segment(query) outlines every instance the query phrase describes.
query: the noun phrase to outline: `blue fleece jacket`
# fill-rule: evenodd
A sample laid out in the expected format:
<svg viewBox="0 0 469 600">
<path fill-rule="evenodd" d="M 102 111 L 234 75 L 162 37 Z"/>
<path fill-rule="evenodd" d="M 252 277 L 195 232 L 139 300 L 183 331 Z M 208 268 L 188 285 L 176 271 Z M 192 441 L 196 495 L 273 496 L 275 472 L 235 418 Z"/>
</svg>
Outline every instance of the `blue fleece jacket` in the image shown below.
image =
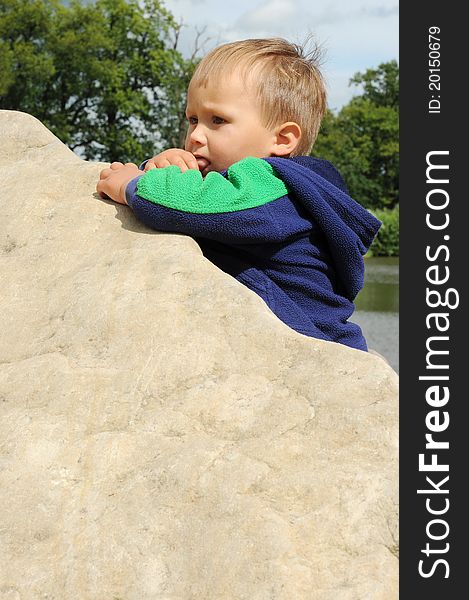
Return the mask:
<svg viewBox="0 0 469 600">
<path fill-rule="evenodd" d="M 281 320 L 300 334 L 340 343 L 365 351 L 367 346 L 359 326 L 348 321 L 354 309 L 353 301 L 364 282 L 364 257 L 380 226 L 380 222 L 349 196 L 341 176 L 328 161 L 303 156 L 291 158 L 244 159 L 248 161 L 266 161 L 279 186 L 265 186 L 267 199 L 252 198 L 252 188 L 259 197 L 259 175 L 243 169 L 243 161 L 236 163 L 237 171 L 208 174 L 205 180 L 222 176 L 227 180 L 224 184 L 226 198 L 219 198 L 221 209 L 212 209 L 214 199 L 210 198 L 210 208 L 204 207 L 203 193 L 210 197 L 210 181 L 204 182 L 197 171 L 180 173 L 176 166 L 161 170 L 176 169 L 180 181 L 166 180 L 160 184 L 161 193 L 155 192 L 145 183 L 151 177 L 164 175 L 152 170 L 130 182 L 126 191 L 127 202 L 139 220 L 155 230 L 178 232 L 193 236 L 198 242 L 205 256 L 221 269 L 234 277 L 260 296 Z M 194 199 L 182 198 L 181 202 L 166 202 L 176 186 L 184 189 L 186 182 L 199 176 L 200 183 L 190 184 L 188 194 L 194 195 L 194 186 L 203 189 Z M 255 165 L 269 168 L 264 162 Z"/>
</svg>

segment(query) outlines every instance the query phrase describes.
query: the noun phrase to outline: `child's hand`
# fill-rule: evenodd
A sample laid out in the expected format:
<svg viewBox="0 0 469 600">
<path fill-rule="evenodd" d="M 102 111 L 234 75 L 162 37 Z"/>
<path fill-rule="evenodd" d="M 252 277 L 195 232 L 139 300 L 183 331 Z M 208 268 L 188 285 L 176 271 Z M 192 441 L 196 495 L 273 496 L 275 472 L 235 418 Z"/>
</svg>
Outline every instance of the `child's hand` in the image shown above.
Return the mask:
<svg viewBox="0 0 469 600">
<path fill-rule="evenodd" d="M 118 162 L 113 162 L 110 167 L 101 171 L 100 176 L 100 180 L 95 188 L 102 198 L 109 198 L 121 204 L 127 204 L 125 196 L 125 191 L 128 184 L 134 178 L 142 173 L 134 163 L 129 163 L 125 164 Z"/>
<path fill-rule="evenodd" d="M 146 164 L 144 170 L 147 171 L 154 168 L 163 168 L 172 165 L 178 166 L 182 172 L 192 169 L 199 170 L 199 167 L 196 159 L 192 153 L 178 148 L 171 148 L 160 153 L 149 160 Z"/>
</svg>

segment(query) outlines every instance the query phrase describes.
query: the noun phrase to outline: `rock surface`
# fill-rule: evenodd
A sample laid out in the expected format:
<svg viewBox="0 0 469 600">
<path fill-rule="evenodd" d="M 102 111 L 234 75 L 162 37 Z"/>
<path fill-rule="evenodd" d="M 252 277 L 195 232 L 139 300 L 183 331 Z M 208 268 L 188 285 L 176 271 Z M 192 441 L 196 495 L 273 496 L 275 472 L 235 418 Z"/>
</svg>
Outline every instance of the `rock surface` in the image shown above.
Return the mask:
<svg viewBox="0 0 469 600">
<path fill-rule="evenodd" d="M 32 116 L 0 110 L 0 201 L 1 211 L 0 258 L 2 274 L 0 372 L 0 599 L 219 600 L 395 600 L 397 596 L 397 376 L 380 357 L 299 335 L 277 320 L 260 298 L 208 262 L 192 238 L 150 231 L 136 221 L 128 208 L 98 199 L 94 189 L 101 165 L 80 160 Z"/>
</svg>

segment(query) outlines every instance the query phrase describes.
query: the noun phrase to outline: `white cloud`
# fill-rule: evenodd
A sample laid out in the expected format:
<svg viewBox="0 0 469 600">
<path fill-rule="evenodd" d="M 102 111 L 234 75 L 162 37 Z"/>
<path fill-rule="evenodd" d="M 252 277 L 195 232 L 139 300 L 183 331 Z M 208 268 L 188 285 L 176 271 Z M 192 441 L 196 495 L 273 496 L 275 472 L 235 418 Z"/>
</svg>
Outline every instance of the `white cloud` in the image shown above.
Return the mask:
<svg viewBox="0 0 469 600">
<path fill-rule="evenodd" d="M 298 3 L 293 0 L 265 0 L 265 1 L 249 10 L 240 16 L 234 27 L 247 31 L 252 31 L 256 32 L 273 30 L 278 31 L 279 23 L 284 27 L 289 24 L 293 24 L 297 25 L 301 11 Z"/>
<path fill-rule="evenodd" d="M 349 23 L 369 18 L 375 18 L 384 19 L 398 15 L 398 6 L 395 1 L 379 3 L 366 1 L 359 3 L 352 0 L 345 3 L 341 1 L 331 1 L 326 4 L 322 2 L 307 2 L 303 0 L 265 0 L 250 8 L 239 17 L 236 26 L 249 30 L 267 30 L 293 27 L 298 28 L 304 28 L 306 24 L 315 27 L 328 24 L 335 24 L 343 22 Z"/>
</svg>

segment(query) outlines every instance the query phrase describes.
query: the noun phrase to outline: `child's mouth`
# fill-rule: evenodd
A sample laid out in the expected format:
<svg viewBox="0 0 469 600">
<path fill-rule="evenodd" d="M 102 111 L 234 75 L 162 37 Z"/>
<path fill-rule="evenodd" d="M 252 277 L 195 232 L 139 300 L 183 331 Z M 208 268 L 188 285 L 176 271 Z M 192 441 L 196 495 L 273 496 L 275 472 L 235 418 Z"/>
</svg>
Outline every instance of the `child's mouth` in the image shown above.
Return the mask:
<svg viewBox="0 0 469 600">
<path fill-rule="evenodd" d="M 210 161 L 205 158 L 201 157 L 196 157 L 197 163 L 201 172 L 205 171 L 210 164 Z"/>
</svg>

